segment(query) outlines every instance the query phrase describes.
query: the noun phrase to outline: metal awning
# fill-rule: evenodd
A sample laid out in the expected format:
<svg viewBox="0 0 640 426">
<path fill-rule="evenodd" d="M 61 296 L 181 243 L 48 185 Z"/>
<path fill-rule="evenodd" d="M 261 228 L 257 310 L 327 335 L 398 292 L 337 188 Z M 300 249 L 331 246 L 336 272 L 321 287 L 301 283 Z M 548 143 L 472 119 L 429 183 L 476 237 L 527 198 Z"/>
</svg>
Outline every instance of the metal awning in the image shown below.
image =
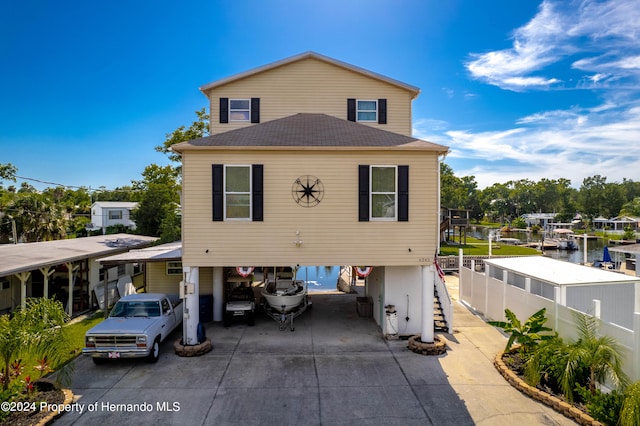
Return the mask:
<svg viewBox="0 0 640 426">
<path fill-rule="evenodd" d="M 152 262 L 181 261 L 182 257 L 182 244 L 181 240 L 176 242 L 168 243 L 142 249 L 133 250 L 123 253 L 102 258 L 98 261 L 102 264 L 116 265 L 116 264 Z"/>
<path fill-rule="evenodd" d="M 133 249 L 145 247 L 157 241 L 156 237 L 126 234 L 106 235 L 60 240 L 41 242 L 14 244 L 6 244 L 0 245 L 0 277 L 36 270 L 45 267 L 51 267 L 69 262 L 73 262 L 86 259 L 112 255 Z"/>
</svg>

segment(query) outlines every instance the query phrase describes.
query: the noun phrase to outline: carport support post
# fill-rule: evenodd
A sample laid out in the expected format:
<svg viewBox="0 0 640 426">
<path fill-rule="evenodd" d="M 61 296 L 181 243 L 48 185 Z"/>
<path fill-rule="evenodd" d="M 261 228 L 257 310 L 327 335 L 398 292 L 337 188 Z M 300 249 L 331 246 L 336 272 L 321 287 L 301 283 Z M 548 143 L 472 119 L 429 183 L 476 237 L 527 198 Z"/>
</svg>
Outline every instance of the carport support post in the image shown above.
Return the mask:
<svg viewBox="0 0 640 426">
<path fill-rule="evenodd" d="M 31 274 L 31 272 L 22 272 L 15 275 L 20 279 L 21 283 L 21 307 L 24 308 L 26 307 L 26 283 L 28 280 Z"/>
<path fill-rule="evenodd" d="M 68 270 L 68 284 L 69 288 L 68 297 L 68 313 L 71 317 L 73 313 L 73 301 L 74 279 L 73 279 L 75 271 L 79 268 L 79 265 L 75 265 L 71 262 L 66 262 L 65 265 Z"/>
<path fill-rule="evenodd" d="M 422 280 L 422 310 L 421 339 L 422 342 L 430 343 L 434 342 L 434 278 L 436 273 L 435 266 L 431 265 L 432 266 L 422 266 L 421 276 Z"/>
<path fill-rule="evenodd" d="M 213 309 L 214 317 L 214 321 L 218 322 L 223 320 L 223 308 L 224 304 L 223 297 L 224 280 L 223 269 L 222 267 L 213 267 L 213 297 L 214 311 Z"/>
<path fill-rule="evenodd" d="M 184 306 L 183 329 L 183 343 L 185 346 L 190 345 L 196 345 L 202 342 L 198 341 L 197 331 L 199 320 L 199 267 L 182 267 L 185 274 Z"/>
<path fill-rule="evenodd" d="M 49 296 L 49 278 L 55 271 L 55 269 L 51 267 L 43 267 L 39 269 L 42 274 L 44 279 L 43 290 L 43 294 L 44 298 L 48 298 Z"/>
</svg>

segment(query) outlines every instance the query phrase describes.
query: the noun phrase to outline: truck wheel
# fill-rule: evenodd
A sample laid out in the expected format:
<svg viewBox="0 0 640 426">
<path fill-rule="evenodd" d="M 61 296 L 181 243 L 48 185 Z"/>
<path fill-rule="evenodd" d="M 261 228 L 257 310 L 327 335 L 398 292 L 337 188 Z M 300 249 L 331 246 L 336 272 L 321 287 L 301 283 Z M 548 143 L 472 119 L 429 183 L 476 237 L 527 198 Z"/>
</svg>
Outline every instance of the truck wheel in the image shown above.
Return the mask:
<svg viewBox="0 0 640 426">
<path fill-rule="evenodd" d="M 159 337 L 155 339 L 151 349 L 151 351 L 147 359 L 149 363 L 156 363 L 159 358 L 159 347 L 160 341 Z"/>
<path fill-rule="evenodd" d="M 247 324 L 250 326 L 254 326 L 255 324 L 255 316 L 253 312 L 248 312 L 246 313 L 245 313 L 247 321 Z"/>
<path fill-rule="evenodd" d="M 92 360 L 95 365 L 102 365 L 106 363 L 107 361 L 108 360 L 104 358 L 92 357 Z"/>
</svg>

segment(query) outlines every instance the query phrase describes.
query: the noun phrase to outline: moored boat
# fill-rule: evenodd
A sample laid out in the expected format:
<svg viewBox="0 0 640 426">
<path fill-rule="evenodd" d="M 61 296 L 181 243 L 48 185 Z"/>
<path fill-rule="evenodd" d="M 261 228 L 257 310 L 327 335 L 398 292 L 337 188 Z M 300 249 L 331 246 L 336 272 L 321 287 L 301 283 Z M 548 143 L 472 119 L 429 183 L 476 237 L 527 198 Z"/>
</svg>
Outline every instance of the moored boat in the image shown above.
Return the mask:
<svg viewBox="0 0 640 426">
<path fill-rule="evenodd" d="M 578 250 L 578 245 L 575 240 L 573 231 L 566 229 L 559 228 L 552 231 L 552 237 L 547 240 L 556 244 L 558 249 L 565 250 Z"/>
</svg>

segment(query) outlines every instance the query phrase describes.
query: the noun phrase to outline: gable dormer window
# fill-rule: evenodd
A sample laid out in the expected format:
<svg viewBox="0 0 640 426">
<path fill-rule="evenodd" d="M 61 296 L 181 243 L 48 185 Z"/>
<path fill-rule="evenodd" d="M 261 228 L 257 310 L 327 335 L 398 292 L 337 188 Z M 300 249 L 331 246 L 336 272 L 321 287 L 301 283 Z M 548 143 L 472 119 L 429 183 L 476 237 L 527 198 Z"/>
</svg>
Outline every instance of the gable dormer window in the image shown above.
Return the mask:
<svg viewBox="0 0 640 426">
<path fill-rule="evenodd" d="M 377 100 L 357 100 L 356 105 L 356 116 L 358 122 L 377 122 Z"/>
<path fill-rule="evenodd" d="M 249 99 L 229 99 L 229 121 L 249 121 L 250 117 L 250 107 L 251 103 Z"/>
<path fill-rule="evenodd" d="M 219 98 L 219 123 L 240 122 L 260 123 L 260 98 L 242 99 Z"/>
<path fill-rule="evenodd" d="M 347 101 L 347 120 L 357 122 L 387 124 L 387 99 L 367 100 L 361 100 L 353 98 L 349 98 Z"/>
</svg>

